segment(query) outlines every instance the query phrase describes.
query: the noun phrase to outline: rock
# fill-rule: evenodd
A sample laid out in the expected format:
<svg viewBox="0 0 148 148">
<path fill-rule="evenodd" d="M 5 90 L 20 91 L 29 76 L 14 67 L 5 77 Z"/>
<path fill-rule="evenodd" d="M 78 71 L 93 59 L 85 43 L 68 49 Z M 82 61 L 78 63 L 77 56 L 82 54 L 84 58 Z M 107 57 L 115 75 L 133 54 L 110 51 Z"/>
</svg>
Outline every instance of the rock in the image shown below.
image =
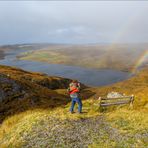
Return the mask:
<svg viewBox="0 0 148 148">
<path fill-rule="evenodd" d="M 124 94 L 117 92 L 111 92 L 107 94 L 107 98 L 117 98 L 125 96 L 124 95 Z"/>
</svg>

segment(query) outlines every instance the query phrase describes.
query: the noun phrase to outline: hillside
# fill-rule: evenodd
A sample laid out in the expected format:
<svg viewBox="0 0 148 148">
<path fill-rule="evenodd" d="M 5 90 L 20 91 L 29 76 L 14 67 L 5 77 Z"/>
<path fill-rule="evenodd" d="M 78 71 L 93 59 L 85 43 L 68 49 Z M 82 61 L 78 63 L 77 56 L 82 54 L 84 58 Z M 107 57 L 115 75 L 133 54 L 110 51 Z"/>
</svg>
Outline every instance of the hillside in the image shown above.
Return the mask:
<svg viewBox="0 0 148 148">
<path fill-rule="evenodd" d="M 1 100 L 0 107 L 1 119 L 2 123 L 0 129 L 0 147 L 4 148 L 11 147 L 23 147 L 27 148 L 34 147 L 38 148 L 43 147 L 68 147 L 66 148 L 81 147 L 100 148 L 104 147 L 109 148 L 115 147 L 132 148 L 130 147 L 145 148 L 148 146 L 148 125 L 147 127 L 148 119 L 147 115 L 148 109 L 148 93 L 148 69 L 146 68 L 141 71 L 136 75 L 128 80 L 105 87 L 101 87 L 89 88 L 83 85 L 82 95 L 81 96 L 83 100 L 83 113 L 78 115 L 76 109 L 74 114 L 69 113 L 70 100 L 66 91 L 67 86 L 70 81 L 69 79 L 48 76 L 44 74 L 28 72 L 12 67 L 0 66 L 0 94 Z M 94 95 L 103 96 L 112 91 L 116 91 L 128 94 L 135 94 L 135 100 L 133 109 L 129 108 L 128 105 L 110 108 L 100 112 L 97 99 L 94 99 Z"/>
<path fill-rule="evenodd" d="M 104 87 L 98 88 L 91 88 L 89 89 L 94 91 L 101 96 L 103 96 L 107 94 L 109 92 L 114 91 L 124 93 L 128 95 L 130 95 L 134 94 L 135 96 L 135 107 L 137 108 L 144 107 L 148 107 L 147 104 L 148 106 L 148 92 L 147 94 L 148 90 L 148 68 L 146 68 L 144 69 L 139 72 L 133 77 L 129 79 L 122 82 L 115 83 L 115 84 Z"/>
<path fill-rule="evenodd" d="M 68 84 L 71 81 L 68 79 L 66 79 L 58 77 L 48 77 L 47 75 L 39 73 L 33 73 L 21 70 L 21 69 L 14 68 L 12 67 L 0 66 L 0 102 L 1 100 L 0 107 L 0 121 L 2 121 L 6 116 L 26 110 L 32 108 L 39 108 L 37 107 L 46 108 L 52 108 L 58 106 L 58 104 L 63 104 L 70 100 L 66 99 L 65 99 L 67 94 L 59 94 L 54 90 L 57 89 L 62 89 L 67 88 Z"/>
<path fill-rule="evenodd" d="M 38 61 L 57 64 L 71 65 L 84 67 L 89 68 L 101 69 L 99 68 L 109 69 L 107 68 L 125 71 L 133 71 L 137 65 L 137 61 L 138 63 L 148 51 L 148 44 L 116 44 L 114 45 L 79 45 L 51 46 L 38 50 L 35 51 L 22 53 L 21 55 L 18 55 L 18 58 L 22 60 L 27 60 Z M 147 58 L 145 62 L 144 60 L 142 64 L 148 64 Z"/>
</svg>

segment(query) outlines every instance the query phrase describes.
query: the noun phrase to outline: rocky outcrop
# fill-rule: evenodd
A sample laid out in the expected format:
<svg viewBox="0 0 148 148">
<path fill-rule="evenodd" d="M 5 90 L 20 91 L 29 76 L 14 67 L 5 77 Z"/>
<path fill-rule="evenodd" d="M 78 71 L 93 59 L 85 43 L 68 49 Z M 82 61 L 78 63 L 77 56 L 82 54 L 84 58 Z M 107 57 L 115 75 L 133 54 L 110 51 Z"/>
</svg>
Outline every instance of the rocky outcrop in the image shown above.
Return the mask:
<svg viewBox="0 0 148 148">
<path fill-rule="evenodd" d="M 107 94 L 107 98 L 117 98 L 124 97 L 126 95 L 118 92 L 110 92 Z"/>
<path fill-rule="evenodd" d="M 9 75 L 0 74 L 0 102 L 1 102 L 6 99 L 9 99 L 11 96 L 11 99 L 18 98 L 23 98 L 26 92 L 25 91 L 20 84 L 19 84 L 14 80 L 9 77 Z"/>
</svg>

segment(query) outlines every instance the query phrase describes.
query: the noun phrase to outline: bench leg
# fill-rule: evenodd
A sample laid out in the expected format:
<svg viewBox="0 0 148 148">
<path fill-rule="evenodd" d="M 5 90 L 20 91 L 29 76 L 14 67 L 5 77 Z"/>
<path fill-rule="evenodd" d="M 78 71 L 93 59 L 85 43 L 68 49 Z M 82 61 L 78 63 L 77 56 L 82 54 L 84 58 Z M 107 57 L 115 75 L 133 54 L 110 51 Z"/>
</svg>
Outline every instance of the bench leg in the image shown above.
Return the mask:
<svg viewBox="0 0 148 148">
<path fill-rule="evenodd" d="M 133 94 L 130 99 L 130 108 L 133 109 L 134 96 Z"/>
</svg>

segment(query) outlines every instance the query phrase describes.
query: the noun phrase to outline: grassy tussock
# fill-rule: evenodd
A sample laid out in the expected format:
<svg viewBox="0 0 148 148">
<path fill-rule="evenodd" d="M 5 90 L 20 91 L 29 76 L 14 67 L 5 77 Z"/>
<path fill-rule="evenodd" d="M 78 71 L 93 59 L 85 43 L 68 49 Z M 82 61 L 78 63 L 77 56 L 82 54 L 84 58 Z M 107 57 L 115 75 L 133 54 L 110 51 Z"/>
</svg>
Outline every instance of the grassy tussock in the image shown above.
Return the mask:
<svg viewBox="0 0 148 148">
<path fill-rule="evenodd" d="M 39 121 L 46 117 L 48 111 L 40 110 L 30 110 L 32 111 L 27 111 L 19 114 L 13 115 L 15 116 L 10 117 L 4 121 L 0 129 L 0 143 L 1 147 L 19 147 L 23 142 L 22 138 L 21 140 L 21 135 L 27 133 L 25 132 L 30 133 L 33 125 L 37 123 Z"/>
</svg>

